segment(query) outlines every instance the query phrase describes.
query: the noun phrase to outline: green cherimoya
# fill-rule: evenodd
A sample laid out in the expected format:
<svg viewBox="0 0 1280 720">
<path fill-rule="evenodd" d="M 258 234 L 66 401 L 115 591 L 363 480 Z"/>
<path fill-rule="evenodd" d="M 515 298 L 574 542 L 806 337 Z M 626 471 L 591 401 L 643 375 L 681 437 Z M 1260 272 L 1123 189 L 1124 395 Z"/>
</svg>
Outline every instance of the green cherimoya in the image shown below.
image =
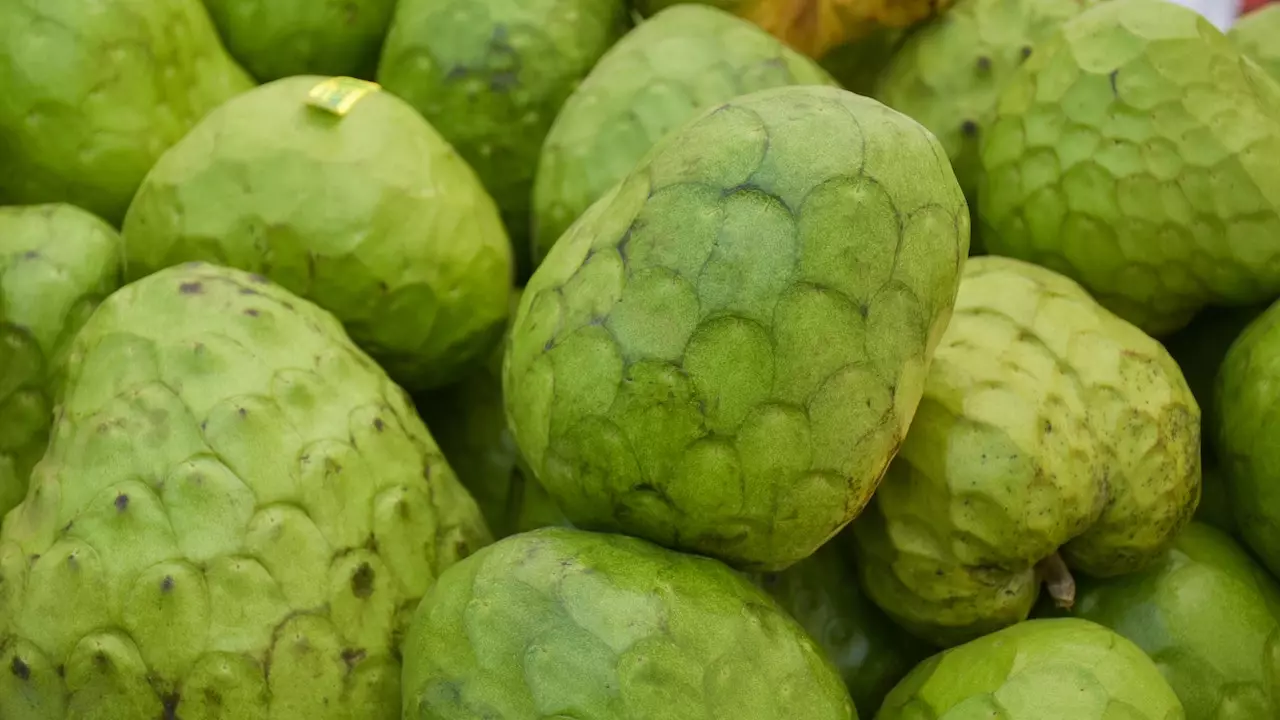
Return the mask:
<svg viewBox="0 0 1280 720">
<path fill-rule="evenodd" d="M 522 267 L 529 265 L 531 194 L 543 141 L 562 105 L 604 53 L 622 35 L 627 25 L 626 3 L 622 0 L 399 0 L 378 71 L 379 83 L 411 103 L 468 161 L 499 205 Z"/>
<path fill-rule="evenodd" d="M 716 556 L 744 570 L 779 570 L 811 554 L 863 509 L 912 420 L 932 352 L 948 320 L 968 246 L 969 214 L 942 147 L 921 125 L 873 100 L 837 88 L 791 86 L 746 94 L 702 113 L 659 143 L 644 161 L 575 223 L 535 272 L 522 297 L 505 363 L 504 388 L 513 431 L 524 457 L 571 522 L 580 527 L 621 531 L 672 547 Z"/>
<path fill-rule="evenodd" d="M 86 209 L 118 226 L 140 181 L 166 148 L 179 140 L 206 113 L 229 98 L 254 86 L 252 80 L 225 52 L 200 0 L 7 0 L 0 4 L 0 167 L 0 204 L 70 203 Z"/>
<path fill-rule="evenodd" d="M 1280 296 L 1280 162 L 1280 86 L 1240 53 L 1218 30 L 1193 10 L 1161 0 L 1109 0 L 1078 15 L 1042 44 L 1005 86 L 981 151 L 978 210 L 981 239 L 987 251 L 1037 262 L 1079 280 L 1103 305 L 1155 336 L 1183 327 L 1204 304 L 1245 305 Z"/>
<path fill-rule="evenodd" d="M 267 82 L 290 76 L 310 74 L 359 77 L 371 80 L 375 74 L 380 51 L 396 4 L 395 0 L 347 0 L 327 3 L 281 2 L 274 0 L 202 0 L 229 51 L 258 81 Z"/>
<path fill-rule="evenodd" d="M 1036 601 L 1042 578 L 1060 602 L 1071 602 L 1071 569 L 1104 578 L 1141 569 L 1166 549 L 1193 514 L 1200 492 L 1200 411 L 1179 370 L 1162 345 L 1098 305 L 1078 284 L 1053 271 L 1009 258 L 982 255 L 967 262 L 952 319 L 934 357 L 923 396 L 906 439 L 868 509 L 852 526 L 862 582 L 869 596 L 903 625 L 939 645 L 955 644 L 1024 619 Z"/>
<path fill-rule="evenodd" d="M 533 261 L 538 263 L 573 222 L 633 168 L 658 140 L 707 108 L 742 94 L 785 85 L 838 85 L 824 70 L 752 23 L 715 8 L 701 5 L 679 5 L 661 11 L 624 36 L 600 61 L 562 107 L 542 147 L 533 193 Z"/>
<path fill-rule="evenodd" d="M 938 137 L 947 151 L 970 206 L 976 212 L 976 192 L 980 170 L 979 153 L 980 141 L 994 114 L 1000 90 L 1033 51 L 1034 45 L 1055 31 L 1064 22 L 1097 0 L 959 0 L 954 6 L 908 36 L 881 73 L 873 93 L 877 99 L 919 121 Z"/>
<path fill-rule="evenodd" d="M 1280 443 L 1276 442 L 1280 435 L 1280 303 L 1272 305 L 1250 324 L 1230 347 L 1219 371 L 1214 396 L 1213 430 L 1214 448 L 1222 466 L 1220 476 L 1226 483 L 1228 501 L 1237 532 L 1274 575 L 1280 576 Z"/>
<path fill-rule="evenodd" d="M 1280 717 L 1280 592 L 1275 580 L 1227 536 L 1208 526 L 1193 522 L 1179 536 L 1174 546 L 1153 565 L 1140 573 L 1104 580 L 1080 579 L 1076 616 L 1105 625 L 1134 642 L 1154 660 L 1182 702 L 1188 720 L 1261 720 Z"/>
<path fill-rule="evenodd" d="M 168 269 L 118 290 L 98 307 L 69 348 L 50 448 L 33 472 L 28 498 L 9 515 L 0 536 L 0 716 L 6 720 L 123 719 L 393 720 L 400 717 L 399 641 L 417 602 L 440 571 L 490 540 L 483 520 L 400 389 L 350 341 L 332 315 L 255 275 L 194 263 Z"/>
<path fill-rule="evenodd" d="M 804 630 L 764 592 L 716 560 L 669 551 L 636 538 L 549 527 L 500 540 L 445 571 L 420 602 L 404 645 L 404 720 L 536 720 L 558 718 L 588 720 L 772 720 L 789 716 L 809 720 L 856 720 L 857 713 L 834 667 Z"/>
<path fill-rule="evenodd" d="M 1249 13 L 1238 19 L 1228 33 L 1228 38 L 1246 55 L 1255 61 L 1274 78 L 1280 82 L 1280 5 L 1271 4 Z"/>
<path fill-rule="evenodd" d="M 1183 720 L 1187 717 L 1176 695 L 1153 662 L 1132 642 L 1102 625 L 1075 618 L 1029 620 L 938 654 L 921 664 L 890 693 L 875 720 L 986 720 Z"/>
<path fill-rule="evenodd" d="M 513 269 L 511 251 L 495 205 L 464 160 L 409 104 L 374 85 L 346 79 L 297 76 L 266 84 L 218 108 L 161 158 L 142 184 L 125 220 L 126 278 L 133 280 L 182 261 L 201 260 L 264 274 L 292 292 L 315 302 L 341 319 L 352 339 L 381 363 L 398 383 L 415 391 L 448 383 L 500 338 L 508 314 Z"/>
<path fill-rule="evenodd" d="M 932 653 L 933 648 L 908 634 L 894 623 L 860 591 L 854 567 L 841 543 L 829 542 L 812 555 L 781 572 L 760 575 L 756 580 L 792 617 L 796 618 L 834 663 L 844 680 L 856 707 L 867 713 L 880 706 L 886 694 L 918 663 Z"/>
<path fill-rule="evenodd" d="M 94 215 L 68 204 L 0 207 L 0 519 L 24 498 L 29 473 L 44 453 L 53 416 L 52 374 L 66 346 L 100 301 L 118 287 L 120 282 L 120 239 L 115 229 Z"/>
</svg>

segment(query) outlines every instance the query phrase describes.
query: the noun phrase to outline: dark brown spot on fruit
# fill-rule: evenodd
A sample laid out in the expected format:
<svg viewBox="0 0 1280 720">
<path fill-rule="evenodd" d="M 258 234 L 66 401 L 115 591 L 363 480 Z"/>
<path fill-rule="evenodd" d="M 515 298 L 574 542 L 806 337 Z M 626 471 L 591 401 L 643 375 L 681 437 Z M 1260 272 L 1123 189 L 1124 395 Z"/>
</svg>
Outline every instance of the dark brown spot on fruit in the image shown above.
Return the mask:
<svg viewBox="0 0 1280 720">
<path fill-rule="evenodd" d="M 161 591 L 163 594 L 167 594 L 171 592 L 174 586 L 174 578 L 170 575 L 166 575 L 161 582 Z"/>
<path fill-rule="evenodd" d="M 20 680 L 25 681 L 30 678 L 30 667 L 19 657 L 15 656 L 11 663 L 11 673 Z"/>
<path fill-rule="evenodd" d="M 375 418 L 373 423 L 374 427 L 377 432 L 382 432 L 385 426 L 383 421 L 379 418 Z"/>
<path fill-rule="evenodd" d="M 116 496 L 114 503 L 114 505 L 118 512 L 123 512 L 127 510 L 129 503 L 129 495 L 123 493 Z"/>
<path fill-rule="evenodd" d="M 180 284 L 179 288 L 180 294 L 184 294 L 188 295 L 195 294 L 201 294 L 203 291 L 203 285 L 199 282 L 185 282 Z"/>
<path fill-rule="evenodd" d="M 371 566 L 367 563 L 362 563 L 352 576 L 351 581 L 351 586 L 353 594 L 357 597 L 362 599 L 367 598 L 372 595 L 375 574 Z"/>
<path fill-rule="evenodd" d="M 976 64 L 978 70 L 983 73 L 990 71 L 992 62 L 989 56 L 978 56 Z"/>
<path fill-rule="evenodd" d="M 961 131 L 964 136 L 968 138 L 973 138 L 977 136 L 978 132 L 978 126 L 976 122 L 972 120 L 966 120 L 962 122 Z"/>
<path fill-rule="evenodd" d="M 244 314 L 251 317 L 258 317 L 260 313 L 257 309 L 252 308 L 244 310 Z"/>
</svg>

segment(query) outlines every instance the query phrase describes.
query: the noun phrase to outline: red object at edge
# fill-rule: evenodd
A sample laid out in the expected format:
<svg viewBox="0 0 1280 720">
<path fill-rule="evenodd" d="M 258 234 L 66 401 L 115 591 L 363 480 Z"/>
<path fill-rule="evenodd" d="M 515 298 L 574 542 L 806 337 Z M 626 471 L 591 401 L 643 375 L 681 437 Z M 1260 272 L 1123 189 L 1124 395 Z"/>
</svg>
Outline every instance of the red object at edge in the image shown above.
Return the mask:
<svg viewBox="0 0 1280 720">
<path fill-rule="evenodd" d="M 1240 5 L 1240 15 L 1248 14 L 1265 6 L 1276 2 L 1276 0 L 1241 0 Z"/>
</svg>

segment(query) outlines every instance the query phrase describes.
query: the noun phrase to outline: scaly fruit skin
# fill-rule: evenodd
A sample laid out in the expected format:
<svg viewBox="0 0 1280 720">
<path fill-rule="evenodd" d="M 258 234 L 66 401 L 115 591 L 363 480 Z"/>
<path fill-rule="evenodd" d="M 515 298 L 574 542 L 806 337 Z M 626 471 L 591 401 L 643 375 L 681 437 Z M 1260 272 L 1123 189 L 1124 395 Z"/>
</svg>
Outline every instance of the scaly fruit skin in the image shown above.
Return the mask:
<svg viewBox="0 0 1280 720">
<path fill-rule="evenodd" d="M 1154 660 L 1184 706 L 1188 720 L 1257 720 L 1280 717 L 1280 623 L 1280 585 L 1226 535 L 1208 526 L 1193 522 L 1180 534 L 1174 546 L 1149 568 L 1137 574 L 1105 580 L 1080 579 L 1074 615 L 1107 626 L 1135 643 Z"/>
<path fill-rule="evenodd" d="M 558 508 L 523 462 L 507 422 L 502 393 L 502 361 L 507 341 L 496 346 L 485 363 L 476 365 L 457 383 L 419 397 L 417 406 L 430 431 L 459 479 L 476 500 L 495 536 L 499 538 L 544 526 L 568 524 Z M 519 292 L 513 296 L 513 308 L 518 305 Z"/>
<path fill-rule="evenodd" d="M 981 152 L 983 170 L 979 184 L 980 234 L 988 252 L 1034 261 L 1077 279 L 1108 308 L 1152 334 L 1160 336 L 1181 328 L 1204 304 L 1243 305 L 1269 300 L 1280 293 L 1280 163 L 1280 86 L 1240 54 L 1222 34 L 1195 11 L 1161 0 L 1110 0 L 1080 14 L 1042 44 L 1006 85 Z"/>
<path fill-rule="evenodd" d="M 268 82 L 290 76 L 311 74 L 360 77 L 371 80 L 375 73 L 381 48 L 396 5 L 395 0 L 345 0 L 341 2 L 280 2 L 276 0 L 203 0 L 229 52 L 260 82 Z"/>
<path fill-rule="evenodd" d="M 710 107 L 749 92 L 787 85 L 838 85 L 824 70 L 750 23 L 711 7 L 684 4 L 661 12 L 624 36 L 601 60 L 564 104 L 543 145 L 534 187 L 532 253 L 536 266 L 577 217 L 627 175 L 660 138 Z"/>
<path fill-rule="evenodd" d="M 1280 430 L 1280 370 L 1280 304 L 1274 304 L 1255 319 L 1233 343 L 1220 368 L 1214 395 L 1214 429 L 1215 447 L 1227 485 L 1229 501 L 1240 536 L 1272 573 L 1280 576 L 1280 445 L 1275 441 Z"/>
<path fill-rule="evenodd" d="M 118 226 L 140 181 L 166 148 L 179 140 L 202 116 L 224 101 L 253 86 L 250 77 L 227 55 L 200 0 L 113 0 L 107 4 L 88 0 L 8 0 L 0 4 L 0 178 L 0 204 L 70 203 L 85 209 Z"/>
<path fill-rule="evenodd" d="M 690 3 L 711 5 L 736 14 L 761 27 L 791 47 L 812 58 L 821 58 L 842 45 L 861 41 L 881 30 L 906 29 L 948 9 L 953 0 L 633 0 L 633 5 L 643 14 L 651 16 L 669 7 Z"/>
<path fill-rule="evenodd" d="M 959 0 L 952 9 L 910 35 L 894 54 L 877 81 L 873 96 L 887 105 L 916 119 L 936 135 L 947 151 L 971 210 L 976 210 L 980 141 L 994 114 L 999 93 L 1014 72 L 1029 58 L 1035 45 L 1096 0 Z"/>
<path fill-rule="evenodd" d="M 53 415 L 53 402 L 49 375 L 66 346 L 99 302 L 120 285 L 120 238 L 116 230 L 101 219 L 81 209 L 63 203 L 32 206 L 0 207 L 0 519 L 24 498 L 29 473 L 44 452 Z"/>
<path fill-rule="evenodd" d="M 130 281 L 183 261 L 200 260 L 260 273 L 338 316 L 358 345 L 375 357 L 400 385 L 423 391 L 455 380 L 465 366 L 499 341 L 509 309 L 513 268 L 511 250 L 496 207 L 464 160 L 404 101 L 385 91 L 366 94 L 342 118 L 307 104 L 308 93 L 325 79 L 300 75 L 266 84 L 218 108 L 162 157 L 143 182 L 125 220 L 126 276 Z"/>
<path fill-rule="evenodd" d="M 639 166 L 573 225 L 534 274 L 521 300 L 503 372 L 507 407 L 521 453 L 575 526 L 634 534 L 673 548 L 708 554 L 745 570 L 778 571 L 809 555 L 850 521 L 866 504 L 913 417 L 934 347 L 946 326 L 968 245 L 969 213 L 941 146 L 922 126 L 870 99 L 836 88 L 809 86 L 757 91 L 708 110 L 662 140 Z"/>
<path fill-rule="evenodd" d="M 838 673 L 812 639 L 769 596 L 716 560 L 668 551 L 636 538 L 548 527 L 501 540 L 447 570 L 420 603 L 404 645 L 404 719 L 409 720 L 525 720 L 570 717 L 598 720 L 673 720 L 696 717 L 712 720 L 775 720 L 786 716 L 814 720 L 856 720 L 857 714 Z"/>
<path fill-rule="evenodd" d="M 1228 33 L 1228 38 L 1246 55 L 1255 61 L 1275 79 L 1280 81 L 1280 5 L 1272 5 L 1247 14 L 1239 18 Z"/>
<path fill-rule="evenodd" d="M 378 79 L 387 89 L 404 98 L 426 117 L 472 166 L 500 207 L 521 267 L 521 278 L 530 272 L 530 222 L 533 182 L 544 140 L 562 105 L 608 48 L 622 35 L 628 24 L 624 0 L 400 0 L 379 68 Z"/>
<path fill-rule="evenodd" d="M 490 540 L 482 518 L 397 385 L 348 340 L 334 317 L 256 275 L 194 263 L 165 270 L 117 291 L 100 305 L 71 344 L 51 445 L 33 473 L 28 498 L 9 515 L 0 537 L 0 713 L 7 720 L 109 717 L 129 720 L 160 717 L 342 720 L 399 718 L 398 644 L 413 608 L 440 571 Z"/>
<path fill-rule="evenodd" d="M 1133 642 L 1098 624 L 1074 618 L 1030 620 L 939 653 L 918 666 L 889 695 L 875 720 L 921 720 L 929 718 L 990 718 L 1002 720 L 1045 720 L 1050 717 L 1077 720 L 1183 720 L 1187 717 L 1179 701 L 1157 667 Z"/>
<path fill-rule="evenodd" d="M 862 580 L 868 595 L 890 615 L 922 637 L 943 646 L 963 642 L 1026 618 L 1040 592 L 1036 564 L 1060 551 L 1070 567 L 1091 575 L 1110 576 L 1139 570 L 1166 549 L 1193 514 L 1200 491 L 1200 410 L 1174 361 L 1159 343 L 1101 307 L 1076 283 L 1053 271 L 1009 258 L 982 256 L 967 261 L 952 319 L 935 354 L 924 393 L 907 437 L 868 509 L 852 526 Z"/>
<path fill-rule="evenodd" d="M 840 672 L 855 704 L 865 715 L 880 706 L 886 694 L 918 663 L 932 653 L 931 648 L 900 629 L 860 591 L 855 571 L 846 552 L 835 542 L 829 542 L 812 555 L 782 572 L 762 575 L 756 580 L 816 640 Z"/>
</svg>

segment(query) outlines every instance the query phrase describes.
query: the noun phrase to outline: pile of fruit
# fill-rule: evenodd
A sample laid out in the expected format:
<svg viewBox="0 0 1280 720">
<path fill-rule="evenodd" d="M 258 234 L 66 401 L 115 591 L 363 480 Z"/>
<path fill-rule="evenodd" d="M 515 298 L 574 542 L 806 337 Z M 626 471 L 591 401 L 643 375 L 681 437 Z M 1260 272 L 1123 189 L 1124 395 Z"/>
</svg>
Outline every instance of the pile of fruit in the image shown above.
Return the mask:
<svg viewBox="0 0 1280 720">
<path fill-rule="evenodd" d="M 1226 35 L 1189 8 L 1162 0 L 358 0 L 317 5 L 241 0 L 0 0 L 0 720 L 1276 720 L 1280 715 L 1280 5 L 1251 9 Z"/>
</svg>

